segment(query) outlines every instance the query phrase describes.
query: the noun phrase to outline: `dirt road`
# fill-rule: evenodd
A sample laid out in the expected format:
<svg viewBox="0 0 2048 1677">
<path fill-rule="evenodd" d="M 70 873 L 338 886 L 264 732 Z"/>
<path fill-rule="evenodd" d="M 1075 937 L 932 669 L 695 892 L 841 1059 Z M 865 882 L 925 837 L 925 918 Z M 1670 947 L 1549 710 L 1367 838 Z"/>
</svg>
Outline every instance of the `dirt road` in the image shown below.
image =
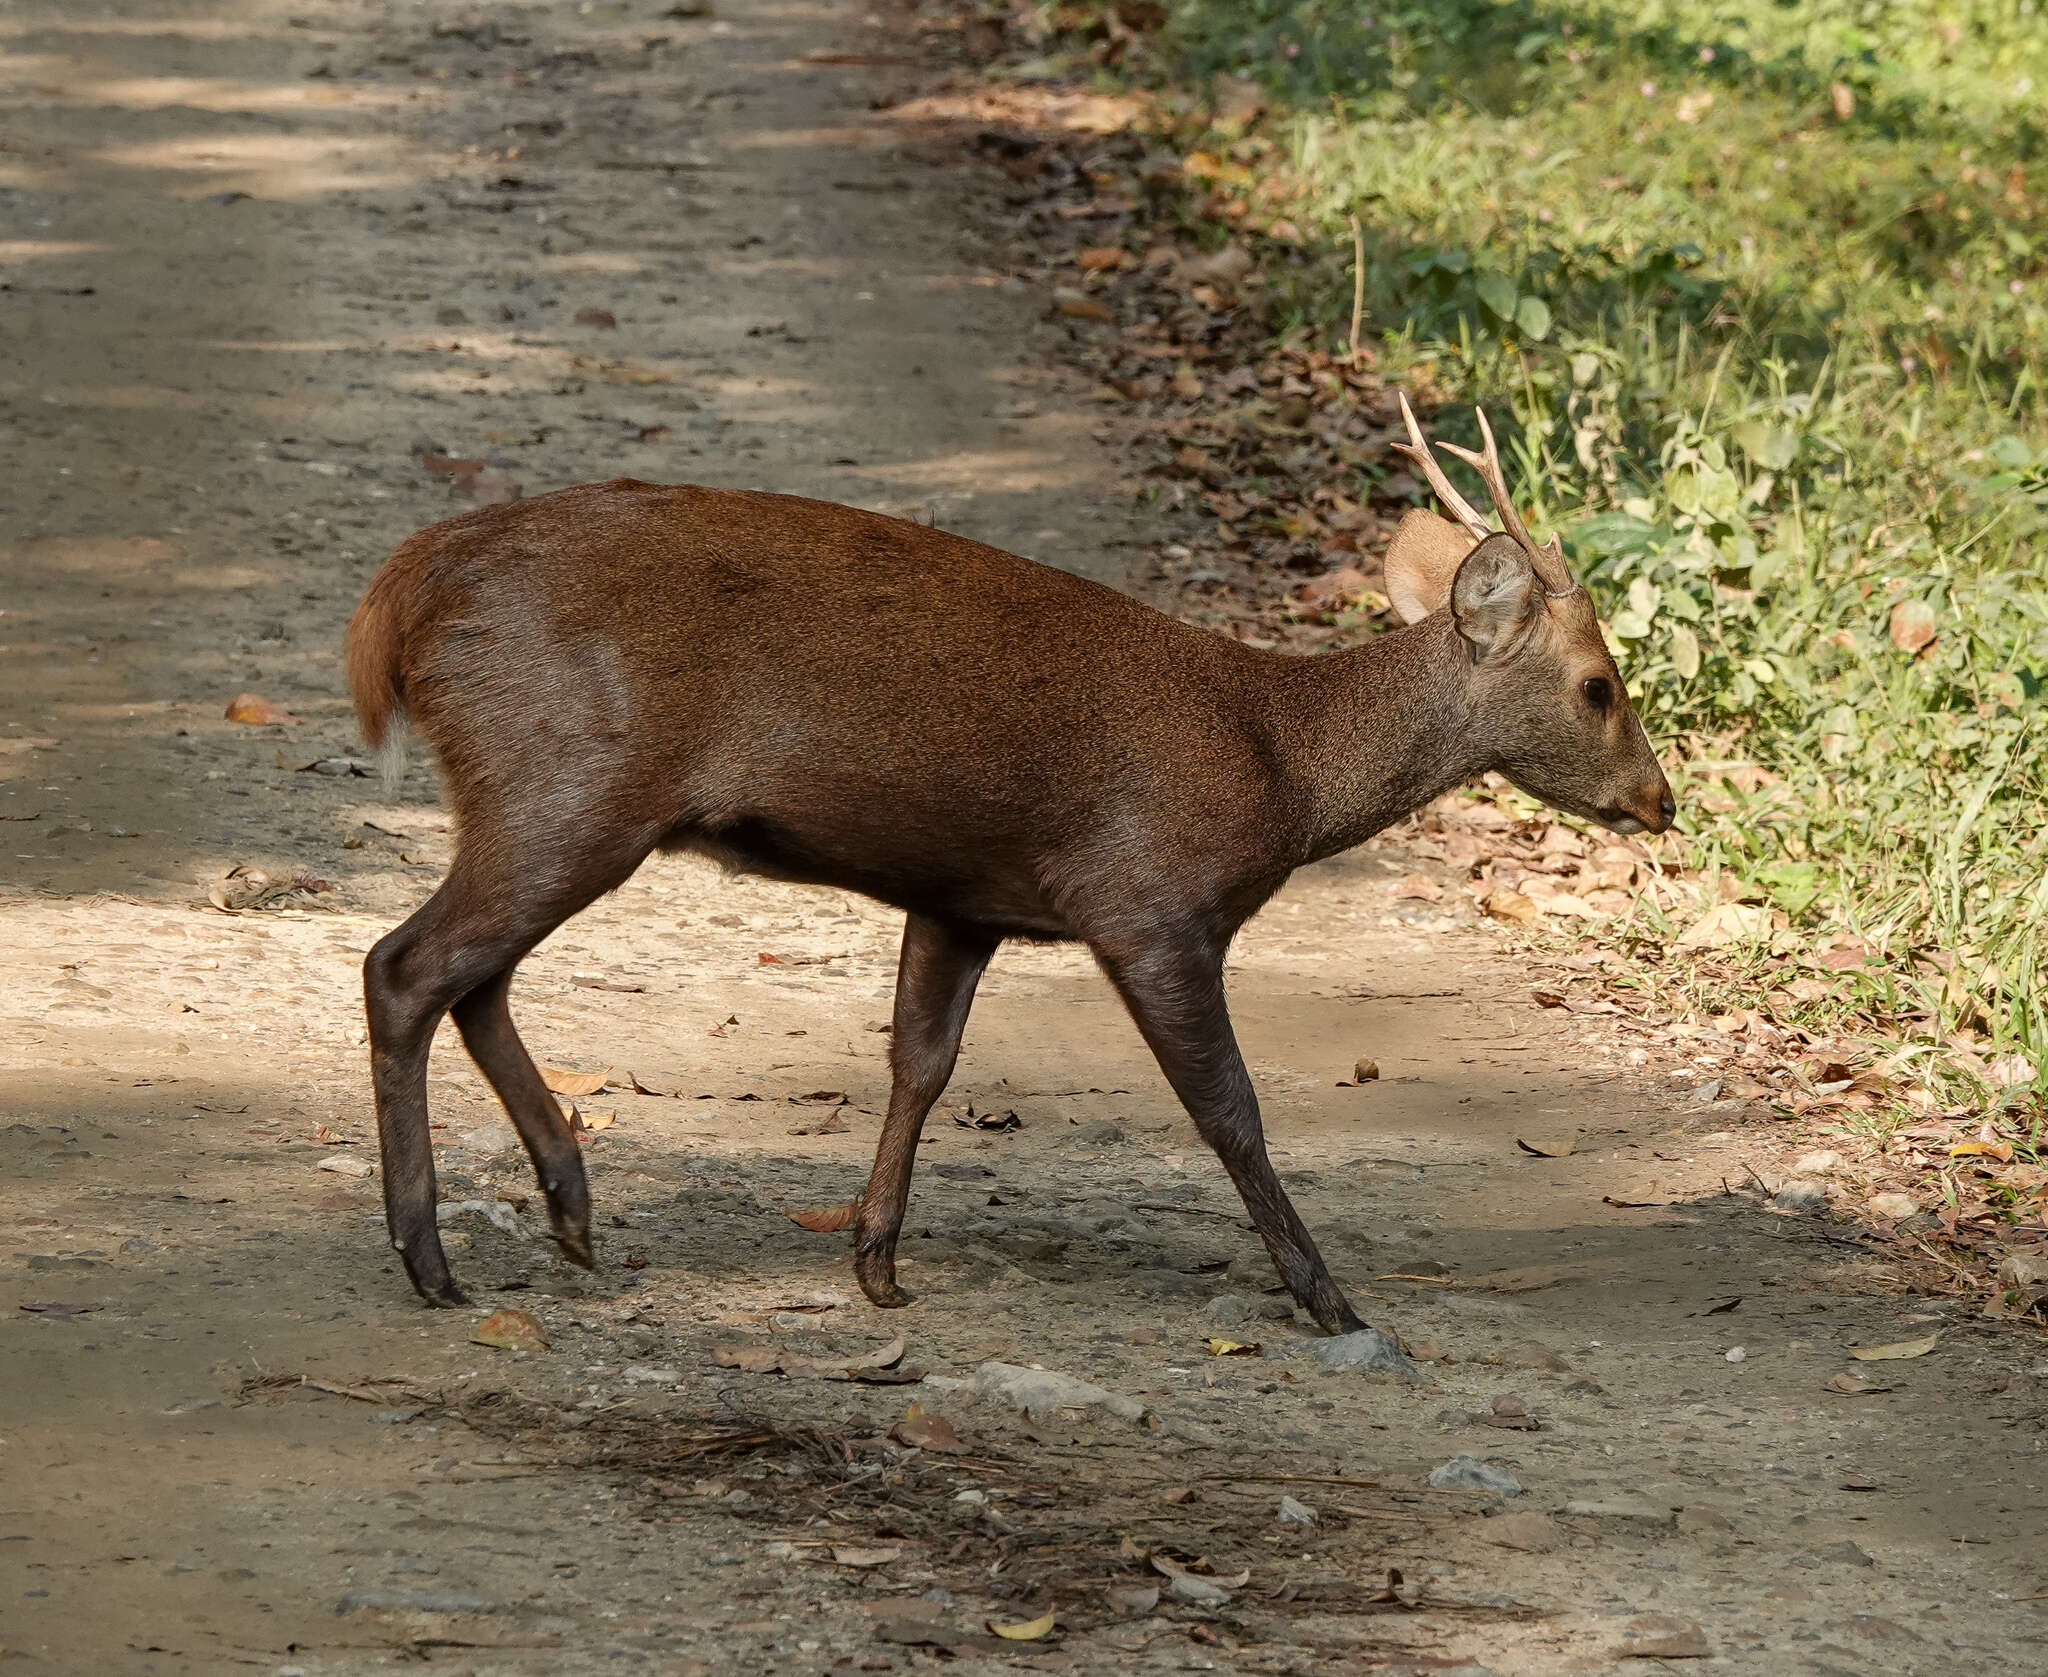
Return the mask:
<svg viewBox="0 0 2048 1677">
<path fill-rule="evenodd" d="M 2036 1672 L 2048 1666 L 2048 1367 L 2039 1344 L 1909 1296 L 1820 1218 L 1773 1212 L 1745 1187 L 1777 1157 L 1759 1112 L 1698 1095 L 1713 1063 L 1660 1060 L 1601 1018 L 1542 1008 L 1496 933 L 1387 883 L 1430 864 L 1381 846 L 1306 874 L 1241 941 L 1232 982 L 1277 1155 L 1353 1296 L 1430 1358 L 1431 1390 L 1321 1369 L 1228 1192 L 1087 961 L 1058 949 L 1005 952 L 988 982 L 912 1208 L 904 1314 L 860 1302 L 838 1236 L 800 1231 L 784 1212 L 843 1202 L 861 1180 L 882 1104 L 894 918 L 868 905 L 660 860 L 538 952 L 514 995 L 526 1037 L 549 1064 L 612 1076 L 584 1098 L 604 1263 L 590 1275 L 550 1260 L 508 1127 L 450 1038 L 432 1080 L 455 1263 L 481 1303 L 473 1315 L 421 1311 L 382 1245 L 356 973 L 364 948 L 432 888 L 450 842 L 422 768 L 388 801 L 362 776 L 335 646 L 359 586 L 397 538 L 452 509 L 445 455 L 534 491 L 607 474 L 771 487 L 886 507 L 1124 583 L 1155 543 L 1029 290 L 998 265 L 999 196 L 967 167 L 937 167 L 892 106 L 933 72 L 907 22 L 832 3 L 467 5 L 445 0 L 24 0 L 3 19 L 0 661 L 0 1652 L 10 1673 L 356 1672 L 417 1661 L 473 1673 L 952 1669 L 1570 1672 L 1668 1656 L 1740 1673 Z M 716 1361 L 851 1357 L 902 1332 L 921 1386 L 803 1379 Z M 987 1364 L 1044 1365 L 1129 1401 L 1017 1414 Z M 469 1340 L 496 1307 L 530 1311 L 552 1348 L 523 1356 Z M 1520 1493 L 1427 1483 L 1461 1454 L 1507 1470 Z M 269 727 L 222 720 L 245 690 L 302 719 Z M 1933 1336 L 1931 1354 L 1858 1364 L 1846 1349 Z M 900 1422 L 913 1400 L 948 1419 L 962 1446 Z"/>
</svg>

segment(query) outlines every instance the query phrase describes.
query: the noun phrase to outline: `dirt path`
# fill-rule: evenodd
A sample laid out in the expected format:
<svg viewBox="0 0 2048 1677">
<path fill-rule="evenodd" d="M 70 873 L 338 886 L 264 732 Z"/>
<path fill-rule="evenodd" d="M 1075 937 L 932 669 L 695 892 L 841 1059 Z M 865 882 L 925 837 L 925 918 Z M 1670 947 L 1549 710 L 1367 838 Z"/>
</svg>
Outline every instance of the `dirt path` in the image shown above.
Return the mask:
<svg viewBox="0 0 2048 1677">
<path fill-rule="evenodd" d="M 1712 1065 L 1657 1062 L 1605 1020 L 1541 1008 L 1491 932 L 1386 888 L 1416 862 L 1377 848 L 1309 873 L 1242 940 L 1232 982 L 1282 1168 L 1366 1312 L 1438 1357 L 1428 1392 L 1320 1370 L 1227 1192 L 1086 960 L 1063 950 L 1006 951 L 990 978 L 913 1207 L 903 1315 L 859 1302 L 837 1237 L 800 1232 L 783 1212 L 843 1201 L 861 1179 L 882 1099 L 894 919 L 867 905 L 661 861 L 550 942 L 524 969 L 516 1005 L 537 1054 L 663 1091 L 586 1097 L 605 1264 L 590 1276 L 549 1260 L 507 1126 L 451 1041 L 433 1080 L 457 1265 L 482 1302 L 538 1316 L 554 1348 L 525 1359 L 468 1342 L 475 1317 L 420 1312 L 382 1248 L 375 1179 L 347 1174 L 371 1137 L 356 980 L 362 950 L 433 885 L 449 843 L 423 771 L 389 803 L 362 777 L 334 649 L 359 585 L 392 543 L 451 504 L 422 451 L 482 460 L 531 491 L 612 473 L 774 487 L 890 508 L 1121 581 L 1149 544 L 1072 377 L 1049 369 L 1037 299 L 990 267 L 985 183 L 922 163 L 885 106 L 922 76 L 910 37 L 839 4 L 487 6 L 432 0 L 20 4 L 0 25 L 5 550 L 0 579 L 0 1277 L 0 1648 L 10 1672 L 349 1672 L 418 1660 L 469 1672 L 963 1670 L 1591 1670 L 1631 1646 L 1738 1672 L 2036 1671 L 2048 1664 L 2048 1370 L 2037 1345 L 1892 1290 L 1854 1245 L 1738 1191 L 1773 1152 L 1739 1104 L 1690 1098 Z M 719 1365 L 731 1342 L 849 1355 L 902 1331 L 923 1387 L 825 1383 Z M 1069 1372 L 1136 1400 L 1142 1421 L 1089 1408 L 1020 1417 L 967 1381 L 992 1360 Z M 207 905 L 207 887 L 235 865 L 333 882 L 236 916 Z M 1428 1470 L 1467 1452 L 1512 1470 L 1519 1497 L 1428 1488 Z M 887 1442 L 912 1398 L 950 1418 L 965 1454 Z M 1854 1365 L 1844 1349 L 1940 1332 L 1930 1356 Z M 220 719 L 246 689 L 305 719 L 270 729 Z M 1150 1606 L 1151 1554 L 1215 1575 Z M 1052 1609 L 1053 1637 L 1009 1643 L 985 1629 Z M 1517 1148 L 1534 1134 L 1577 1138 L 1562 1159 Z M 1264 1355 L 1208 1356 L 1208 1337 L 1263 1343 Z M 1878 1391 L 1824 1390 L 1853 1367 Z M 1361 1052 L 1385 1075 L 1344 1087 Z"/>
</svg>

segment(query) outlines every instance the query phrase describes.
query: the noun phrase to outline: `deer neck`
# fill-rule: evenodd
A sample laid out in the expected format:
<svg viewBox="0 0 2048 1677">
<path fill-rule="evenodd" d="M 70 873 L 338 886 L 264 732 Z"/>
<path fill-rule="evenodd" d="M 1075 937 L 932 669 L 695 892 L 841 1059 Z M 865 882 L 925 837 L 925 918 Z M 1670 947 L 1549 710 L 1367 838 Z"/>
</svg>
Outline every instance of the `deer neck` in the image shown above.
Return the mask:
<svg viewBox="0 0 2048 1677">
<path fill-rule="evenodd" d="M 1384 634 L 1347 651 L 1297 660 L 1279 692 L 1274 745 L 1304 815 L 1305 860 L 1319 859 L 1351 847 L 1484 770 L 1484 753 L 1473 736 L 1469 660 L 1447 612 L 1438 612 L 1412 626 Z"/>
</svg>

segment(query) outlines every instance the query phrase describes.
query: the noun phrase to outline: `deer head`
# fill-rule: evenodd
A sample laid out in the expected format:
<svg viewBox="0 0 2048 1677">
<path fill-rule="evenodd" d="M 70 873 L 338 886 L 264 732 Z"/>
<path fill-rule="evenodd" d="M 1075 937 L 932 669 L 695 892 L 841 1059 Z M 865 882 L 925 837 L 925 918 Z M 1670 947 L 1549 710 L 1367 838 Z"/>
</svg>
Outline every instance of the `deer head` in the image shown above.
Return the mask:
<svg viewBox="0 0 2048 1677">
<path fill-rule="evenodd" d="M 1393 446 L 1416 464 L 1455 523 L 1421 508 L 1407 514 L 1398 528 L 1383 563 L 1388 596 L 1406 624 L 1447 611 L 1468 655 L 1473 730 L 1489 757 L 1485 766 L 1552 806 L 1624 834 L 1667 829 L 1676 805 L 1609 651 L 1589 597 L 1572 577 L 1557 539 L 1538 546 L 1514 508 L 1487 417 L 1478 410 L 1483 452 L 1437 444 L 1476 468 L 1504 527 L 1499 532 L 1462 497 L 1431 453 L 1404 394 L 1399 400 L 1410 441 Z"/>
</svg>

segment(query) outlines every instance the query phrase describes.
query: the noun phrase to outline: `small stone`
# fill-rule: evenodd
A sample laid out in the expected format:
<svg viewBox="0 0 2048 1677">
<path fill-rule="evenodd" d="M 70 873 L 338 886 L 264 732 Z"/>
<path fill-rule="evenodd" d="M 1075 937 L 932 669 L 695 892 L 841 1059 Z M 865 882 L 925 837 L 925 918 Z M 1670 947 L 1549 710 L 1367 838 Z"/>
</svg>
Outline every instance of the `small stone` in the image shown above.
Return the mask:
<svg viewBox="0 0 2048 1677">
<path fill-rule="evenodd" d="M 1393 1338 L 1377 1329 L 1368 1327 L 1313 1342 L 1312 1353 L 1318 1363 L 1328 1370 L 1383 1372 L 1396 1375 L 1413 1383 L 1422 1383 L 1424 1378 Z"/>
<path fill-rule="evenodd" d="M 368 1177 L 373 1173 L 374 1167 L 369 1159 L 351 1155 L 331 1155 L 317 1162 L 315 1169 L 359 1179 Z"/>
<path fill-rule="evenodd" d="M 1920 1209 L 1917 1201 L 1911 1194 L 1899 1191 L 1875 1194 L 1867 1203 L 1871 1212 L 1877 1216 L 1898 1220 L 1908 1218 L 1916 1214 Z"/>
<path fill-rule="evenodd" d="M 370 1419 L 373 1424 L 384 1425 L 404 1425 L 418 1418 L 424 1411 L 421 1407 L 379 1409 L 373 1412 Z"/>
<path fill-rule="evenodd" d="M 1537 1370 L 1551 1372 L 1570 1372 L 1570 1366 L 1559 1354 L 1536 1341 L 1504 1347 L 1497 1355 L 1483 1360 L 1504 1368 Z"/>
<path fill-rule="evenodd" d="M 1746 1360 L 1747 1355 L 1746 1348 L 1741 1346 L 1735 1346 L 1726 1351 L 1724 1355 L 1725 1360 L 1732 1364 L 1738 1364 Z"/>
<path fill-rule="evenodd" d="M 1432 1470 L 1427 1481 L 1432 1488 L 1452 1490 L 1480 1490 L 1507 1497 L 1519 1496 L 1524 1489 L 1514 1474 L 1471 1454 L 1459 1454 Z"/>
<path fill-rule="evenodd" d="M 1292 1320 L 1294 1313 L 1294 1307 L 1291 1298 L 1285 1295 L 1262 1295 L 1254 1304 L 1254 1314 L 1261 1320 L 1278 1322 Z"/>
<path fill-rule="evenodd" d="M 1171 1578 L 1167 1592 L 1173 1598 L 1198 1605 L 1217 1606 L 1228 1604 L 1232 1598 L 1227 1591 L 1206 1579 L 1189 1574 L 1177 1574 Z"/>
<path fill-rule="evenodd" d="M 1109 1120 L 1096 1120 L 1071 1128 L 1062 1139 L 1066 1143 L 1072 1145 L 1106 1145 L 1124 1142 L 1126 1134 L 1122 1127 Z"/>
<path fill-rule="evenodd" d="M 2014 1251 L 2003 1258 L 1996 1277 L 2001 1285 L 2012 1289 L 2027 1290 L 2048 1286 L 2048 1252 L 2036 1251 Z"/>
<path fill-rule="evenodd" d="M 1513 1550 L 1536 1553 L 1549 1552 L 1561 1546 L 1565 1535 L 1549 1515 L 1536 1511 L 1524 1511 L 1497 1515 L 1482 1522 L 1477 1528 L 1479 1536 L 1487 1542 Z"/>
<path fill-rule="evenodd" d="M 1689 1509 L 1678 1511 L 1675 1522 L 1678 1532 L 1690 1535 L 1721 1534 L 1733 1531 L 1733 1524 L 1724 1516 L 1709 1509 Z"/>
<path fill-rule="evenodd" d="M 1784 1183 L 1773 1197 L 1773 1203 L 1779 1209 L 1794 1212 L 1811 1212 L 1825 1209 L 1828 1202 L 1827 1187 L 1823 1181 L 1795 1178 Z"/>
<path fill-rule="evenodd" d="M 1241 1254 L 1232 1260 L 1223 1278 L 1232 1285 L 1250 1291 L 1263 1291 L 1278 1279 L 1270 1259 L 1261 1251 L 1255 1254 Z"/>
<path fill-rule="evenodd" d="M 1803 1177 L 1827 1177 L 1843 1170 L 1844 1161 L 1839 1153 L 1831 1150 L 1821 1149 L 1805 1153 L 1793 1166 L 1794 1174 Z"/>
<path fill-rule="evenodd" d="M 1207 1321 L 1220 1325 L 1230 1326 L 1242 1324 L 1251 1318 L 1252 1308 L 1248 1301 L 1236 1295 L 1225 1294 L 1212 1298 L 1203 1306 L 1203 1316 Z"/>
<path fill-rule="evenodd" d="M 1867 1568 L 1875 1565 L 1875 1559 L 1852 1540 L 1844 1539 L 1838 1542 L 1822 1546 L 1812 1552 L 1821 1560 Z"/>
<path fill-rule="evenodd" d="M 1318 1517 L 1316 1509 L 1302 1503 L 1290 1496 L 1283 1496 L 1280 1502 L 1277 1518 L 1283 1524 L 1306 1526 L 1315 1524 Z"/>
<path fill-rule="evenodd" d="M 1625 1640 L 1616 1652 L 1623 1658 L 1666 1659 L 1707 1658 L 1710 1651 L 1703 1631 L 1697 1623 L 1664 1614 L 1648 1614 L 1631 1621 L 1626 1631 Z"/>
</svg>

